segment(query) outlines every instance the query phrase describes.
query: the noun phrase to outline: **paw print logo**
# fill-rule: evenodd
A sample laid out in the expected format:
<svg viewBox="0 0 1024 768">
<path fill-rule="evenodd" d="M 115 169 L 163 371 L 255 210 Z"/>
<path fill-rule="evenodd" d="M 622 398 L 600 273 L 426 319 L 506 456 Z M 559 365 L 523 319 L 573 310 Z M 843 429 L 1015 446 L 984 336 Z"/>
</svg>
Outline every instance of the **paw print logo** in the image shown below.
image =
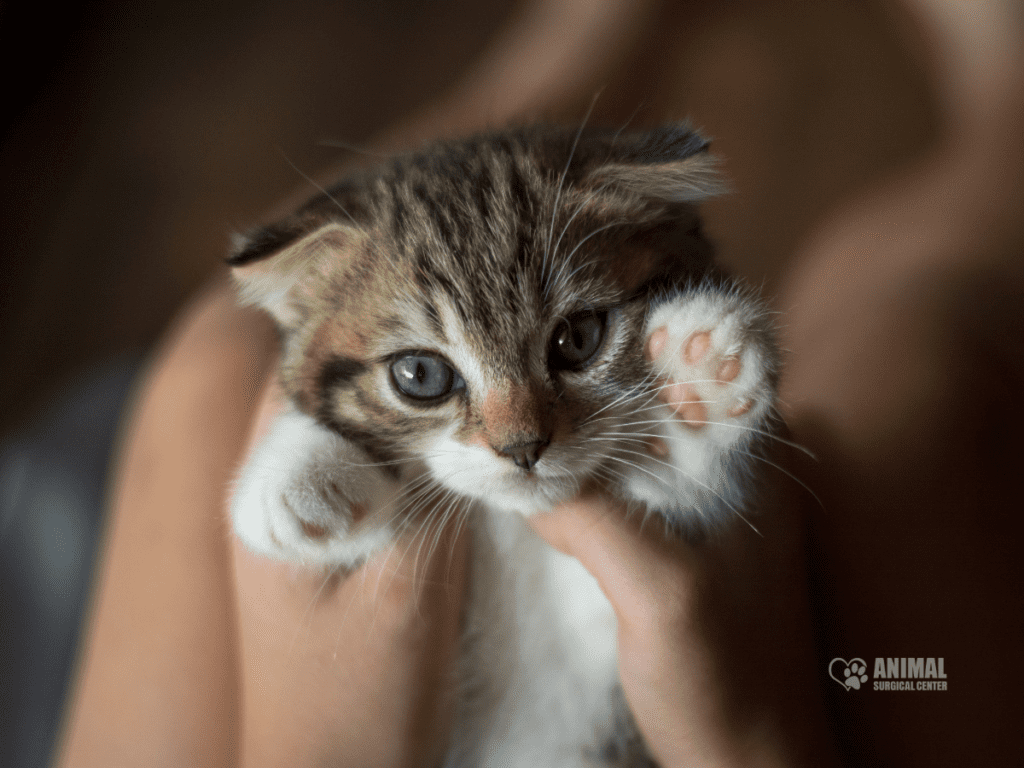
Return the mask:
<svg viewBox="0 0 1024 768">
<path fill-rule="evenodd" d="M 852 689 L 859 690 L 868 679 L 866 672 L 866 663 L 863 659 L 855 658 L 848 661 L 841 658 L 834 658 L 829 665 L 829 676 L 848 691 Z M 837 677 L 837 671 L 841 676 Z"/>
</svg>

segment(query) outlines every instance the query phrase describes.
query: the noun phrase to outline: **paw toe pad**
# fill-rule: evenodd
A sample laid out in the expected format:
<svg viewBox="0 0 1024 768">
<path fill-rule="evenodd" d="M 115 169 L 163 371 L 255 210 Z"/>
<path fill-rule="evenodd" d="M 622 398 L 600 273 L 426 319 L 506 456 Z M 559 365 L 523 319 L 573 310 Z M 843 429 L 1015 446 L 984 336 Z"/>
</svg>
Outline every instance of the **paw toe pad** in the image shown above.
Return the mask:
<svg viewBox="0 0 1024 768">
<path fill-rule="evenodd" d="M 756 401 L 750 388 L 749 375 L 744 375 L 745 367 L 751 363 L 736 322 L 727 317 L 711 327 L 687 327 L 670 319 L 667 323 L 658 325 L 650 334 L 645 345 L 645 354 L 654 364 L 659 377 L 658 398 L 668 405 L 684 425 L 692 430 L 700 430 L 712 423 L 743 416 L 754 409 Z"/>
</svg>

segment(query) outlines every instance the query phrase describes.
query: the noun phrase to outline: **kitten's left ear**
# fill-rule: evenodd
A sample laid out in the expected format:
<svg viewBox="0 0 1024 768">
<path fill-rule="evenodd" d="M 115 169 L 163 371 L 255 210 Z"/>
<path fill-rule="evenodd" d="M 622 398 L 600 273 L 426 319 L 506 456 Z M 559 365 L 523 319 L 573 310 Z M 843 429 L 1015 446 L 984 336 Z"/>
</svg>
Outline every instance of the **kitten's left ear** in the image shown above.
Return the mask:
<svg viewBox="0 0 1024 768">
<path fill-rule="evenodd" d="M 727 187 L 717 171 L 718 161 L 707 151 L 709 143 L 686 124 L 666 126 L 648 131 L 618 137 L 609 145 L 607 161 L 598 165 L 588 174 L 587 179 L 597 183 L 610 183 L 635 193 L 644 198 L 667 203 L 694 203 L 727 192 Z"/>
</svg>

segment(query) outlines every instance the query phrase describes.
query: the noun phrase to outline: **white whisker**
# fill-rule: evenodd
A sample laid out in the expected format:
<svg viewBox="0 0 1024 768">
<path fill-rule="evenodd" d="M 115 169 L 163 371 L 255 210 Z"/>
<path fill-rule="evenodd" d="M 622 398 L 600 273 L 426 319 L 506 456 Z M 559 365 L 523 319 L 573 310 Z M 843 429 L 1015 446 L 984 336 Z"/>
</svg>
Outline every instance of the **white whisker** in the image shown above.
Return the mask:
<svg viewBox="0 0 1024 768">
<path fill-rule="evenodd" d="M 324 188 L 309 176 L 302 171 L 298 166 L 289 159 L 282 149 L 279 148 L 280 153 L 292 168 L 310 184 L 325 196 L 351 221 L 353 225 L 357 226 L 359 225 L 346 208 Z"/>
</svg>

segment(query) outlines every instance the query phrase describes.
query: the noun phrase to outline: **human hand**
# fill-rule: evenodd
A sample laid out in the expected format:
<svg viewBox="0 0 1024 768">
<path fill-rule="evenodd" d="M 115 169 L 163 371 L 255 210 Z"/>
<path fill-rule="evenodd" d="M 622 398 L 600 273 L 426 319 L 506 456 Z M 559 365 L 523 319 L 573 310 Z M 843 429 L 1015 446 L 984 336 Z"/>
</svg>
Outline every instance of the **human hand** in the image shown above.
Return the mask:
<svg viewBox="0 0 1024 768">
<path fill-rule="evenodd" d="M 654 757 L 663 768 L 684 765 L 832 765 L 834 760 L 818 691 L 805 580 L 801 523 L 793 489 L 782 481 L 765 495 L 764 506 L 749 524 L 737 519 L 727 530 L 696 544 L 665 536 L 658 525 L 642 526 L 620 503 L 601 493 L 590 493 L 530 520 L 537 532 L 555 548 L 580 560 L 596 579 L 611 603 L 618 619 L 619 669 L 624 695 Z M 773 461 L 781 460 L 782 451 L 774 451 Z"/>
</svg>

